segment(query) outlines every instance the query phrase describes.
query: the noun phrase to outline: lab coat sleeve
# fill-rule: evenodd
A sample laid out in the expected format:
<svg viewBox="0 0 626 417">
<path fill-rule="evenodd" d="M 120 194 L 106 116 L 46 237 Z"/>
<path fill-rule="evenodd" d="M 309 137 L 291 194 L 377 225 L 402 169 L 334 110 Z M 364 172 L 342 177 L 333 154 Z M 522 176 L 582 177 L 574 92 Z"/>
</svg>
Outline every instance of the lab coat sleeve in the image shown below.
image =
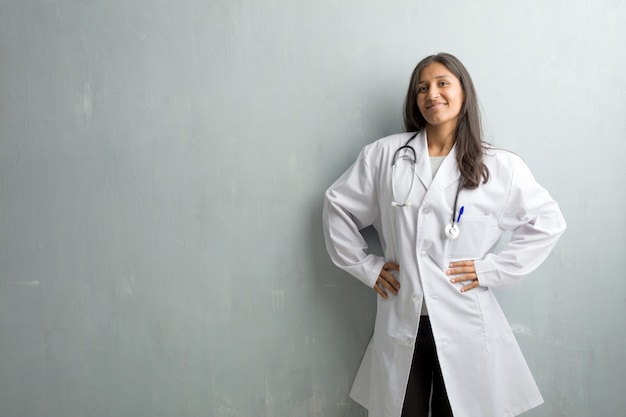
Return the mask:
<svg viewBox="0 0 626 417">
<path fill-rule="evenodd" d="M 566 228 L 566 224 L 557 203 L 553 200 L 547 191 L 539 185 L 526 165 L 519 157 L 513 157 L 514 168 L 512 173 L 508 196 L 503 210 L 499 218 L 500 227 L 512 233 L 510 240 L 501 252 L 487 254 L 483 259 L 475 261 L 475 269 L 481 286 L 496 288 L 507 286 L 522 278 L 537 268 L 548 256 L 556 244 L 560 236 Z"/>
<path fill-rule="evenodd" d="M 368 247 L 359 230 L 373 224 L 379 213 L 378 195 L 371 165 L 367 161 L 368 147 L 362 150 L 354 164 L 326 191 L 323 210 L 323 225 L 326 247 L 331 259 L 335 265 L 354 276 L 367 285 L 373 287 L 385 262 L 383 258 L 366 252 Z"/>
</svg>

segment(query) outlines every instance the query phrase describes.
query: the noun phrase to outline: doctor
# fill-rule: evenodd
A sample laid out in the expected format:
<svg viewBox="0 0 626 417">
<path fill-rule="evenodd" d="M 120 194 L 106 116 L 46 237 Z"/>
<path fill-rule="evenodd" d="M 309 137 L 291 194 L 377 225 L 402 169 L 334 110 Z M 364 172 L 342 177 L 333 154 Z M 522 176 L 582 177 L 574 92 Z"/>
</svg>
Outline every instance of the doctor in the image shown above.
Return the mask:
<svg viewBox="0 0 626 417">
<path fill-rule="evenodd" d="M 358 371 L 351 393 L 352 398 L 368 409 L 370 417 L 427 417 L 430 409 L 433 417 L 506 417 L 515 416 L 541 404 L 543 400 L 508 323 L 491 290 L 515 283 L 538 267 L 550 253 L 566 226 L 558 205 L 536 181 L 523 161 L 513 153 L 491 147 L 483 142 L 476 94 L 470 76 L 460 61 L 452 55 L 443 53 L 422 59 L 413 72 L 405 101 L 404 118 L 407 132 L 383 138 L 365 147 L 353 165 L 326 191 L 323 215 L 326 245 L 332 261 L 378 293 L 374 333 Z M 360 230 L 370 225 L 377 229 L 385 257 L 369 254 Z M 500 251 L 494 251 L 504 232 L 510 232 L 510 240 Z"/>
</svg>

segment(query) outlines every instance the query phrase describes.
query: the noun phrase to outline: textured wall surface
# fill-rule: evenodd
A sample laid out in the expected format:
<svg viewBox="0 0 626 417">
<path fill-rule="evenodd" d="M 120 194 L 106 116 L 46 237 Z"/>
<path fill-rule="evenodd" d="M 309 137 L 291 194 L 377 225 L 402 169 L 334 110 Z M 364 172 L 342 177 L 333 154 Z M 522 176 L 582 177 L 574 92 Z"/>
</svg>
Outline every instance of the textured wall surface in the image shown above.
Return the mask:
<svg viewBox="0 0 626 417">
<path fill-rule="evenodd" d="M 547 403 L 527 414 L 536 417 L 618 416 L 624 414 L 623 376 L 626 372 L 626 282 L 621 271 L 626 254 L 625 196 L 626 110 L 625 1 L 520 1 L 272 0 L 0 0 L 0 417 L 208 416 L 213 417 L 364 417 L 367 413 L 346 396 L 373 326 L 375 293 L 331 265 L 323 246 L 320 217 L 323 190 L 348 167 L 364 144 L 402 130 L 401 110 L 408 79 L 415 64 L 427 54 L 447 50 L 463 60 L 476 82 L 489 141 L 523 155 L 538 179 L 559 202 L 570 226 L 549 260 L 522 284 L 498 294 Z"/>
</svg>

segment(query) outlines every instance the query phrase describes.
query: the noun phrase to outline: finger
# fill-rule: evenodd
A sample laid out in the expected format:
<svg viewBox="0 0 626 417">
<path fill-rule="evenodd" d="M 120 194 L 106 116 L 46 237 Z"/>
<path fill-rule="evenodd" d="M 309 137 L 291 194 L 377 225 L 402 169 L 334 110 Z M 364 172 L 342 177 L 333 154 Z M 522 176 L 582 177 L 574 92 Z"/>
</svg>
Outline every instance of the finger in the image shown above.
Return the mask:
<svg viewBox="0 0 626 417">
<path fill-rule="evenodd" d="M 461 292 L 466 292 L 479 286 L 480 285 L 477 279 L 470 284 L 465 286 L 461 289 Z"/>
<path fill-rule="evenodd" d="M 468 274 L 475 273 L 475 268 L 473 267 L 458 267 L 456 268 L 450 269 L 446 271 L 447 276 L 448 275 L 453 275 Z"/>
<path fill-rule="evenodd" d="M 446 272 L 447 275 L 471 274 L 475 273 L 475 265 L 473 260 L 463 260 L 465 261 L 450 262 L 449 268 Z"/>
<path fill-rule="evenodd" d="M 449 265 L 450 268 L 464 267 L 468 267 L 469 266 L 474 267 L 474 261 L 472 260 L 461 260 L 463 261 L 459 261 L 451 262 Z"/>
<path fill-rule="evenodd" d="M 389 272 L 385 270 L 382 270 L 379 279 L 380 279 L 385 282 L 383 283 L 389 284 L 389 287 L 388 287 L 391 291 L 395 293 L 400 288 L 400 284 L 394 276 Z"/>
<path fill-rule="evenodd" d="M 396 279 L 395 275 L 387 271 L 394 271 L 399 272 L 400 267 L 397 263 L 393 262 L 388 262 L 384 264 L 379 277 L 381 277 L 386 281 L 391 284 L 392 288 L 397 291 L 400 287 L 400 283 Z"/>
<path fill-rule="evenodd" d="M 383 265 L 383 270 L 394 270 L 399 271 L 399 265 L 393 262 L 388 262 Z"/>
<path fill-rule="evenodd" d="M 381 296 L 383 299 L 387 299 L 388 297 L 387 293 L 384 290 L 379 284 L 380 283 L 376 282 L 373 288 L 377 294 Z"/>
<path fill-rule="evenodd" d="M 395 278 L 388 273 L 383 271 L 379 277 L 377 281 L 383 290 L 388 290 L 396 296 L 400 285 L 395 279 Z"/>
<path fill-rule="evenodd" d="M 457 276 L 449 281 L 452 283 L 456 283 L 466 281 L 472 281 L 477 279 L 477 277 L 476 273 L 468 273 L 470 274 L 465 274 Z"/>
</svg>

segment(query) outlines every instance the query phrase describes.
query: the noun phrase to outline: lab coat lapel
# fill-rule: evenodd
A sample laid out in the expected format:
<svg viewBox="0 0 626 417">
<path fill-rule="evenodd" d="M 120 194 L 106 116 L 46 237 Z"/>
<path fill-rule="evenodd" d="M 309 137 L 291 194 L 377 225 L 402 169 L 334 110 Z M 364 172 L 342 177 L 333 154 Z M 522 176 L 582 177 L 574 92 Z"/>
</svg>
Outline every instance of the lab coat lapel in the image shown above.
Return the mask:
<svg viewBox="0 0 626 417">
<path fill-rule="evenodd" d="M 456 143 L 450 151 L 442 163 L 431 184 L 431 188 L 435 190 L 442 190 L 457 182 L 461 175 L 456 160 Z"/>
<path fill-rule="evenodd" d="M 416 174 L 424 186 L 427 190 L 427 197 L 435 190 L 442 190 L 455 183 L 460 177 L 460 172 L 457 165 L 456 158 L 456 144 L 453 146 L 448 155 L 444 160 L 434 178 L 432 177 L 432 173 L 427 143 L 426 132 L 424 128 L 416 138 L 417 143 L 415 144 L 417 157 L 417 161 Z"/>
<path fill-rule="evenodd" d="M 426 137 L 426 129 L 423 129 L 415 139 L 414 147 L 416 152 L 416 174 L 424 186 L 427 191 L 432 183 L 432 177 L 431 168 Z"/>
</svg>

